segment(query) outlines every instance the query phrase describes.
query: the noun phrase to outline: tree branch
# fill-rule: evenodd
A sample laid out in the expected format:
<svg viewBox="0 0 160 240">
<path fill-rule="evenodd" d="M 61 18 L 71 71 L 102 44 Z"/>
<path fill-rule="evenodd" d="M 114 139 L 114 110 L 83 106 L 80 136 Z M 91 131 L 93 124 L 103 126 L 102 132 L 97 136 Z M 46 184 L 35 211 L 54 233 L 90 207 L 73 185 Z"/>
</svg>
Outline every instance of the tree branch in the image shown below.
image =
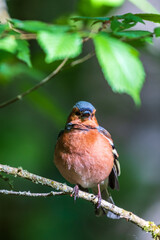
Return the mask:
<svg viewBox="0 0 160 240">
<path fill-rule="evenodd" d="M 72 67 L 82 63 L 88 60 L 94 56 L 95 54 L 95 52 L 92 52 L 88 54 L 82 58 L 76 60 L 70 63 L 71 68 Z"/>
<path fill-rule="evenodd" d="M 66 195 L 66 193 L 62 192 L 56 192 L 52 191 L 48 193 L 32 193 L 29 191 L 22 191 L 24 192 L 20 191 L 15 191 L 9 190 L 11 191 L 5 190 L 0 190 L 0 194 L 9 195 L 25 196 L 32 197 L 46 197 L 60 195 Z"/>
<path fill-rule="evenodd" d="M 65 194 L 69 194 L 71 197 L 74 189 L 70 187 L 65 184 L 60 183 L 53 180 L 42 177 L 31 173 L 27 171 L 22 169 L 21 167 L 17 168 L 12 167 L 5 165 L 0 164 L 0 172 L 3 172 L 10 175 L 18 176 L 22 178 L 28 179 L 34 183 L 43 185 L 51 187 L 56 190 L 62 192 L 54 194 L 56 195 L 61 193 Z M 130 212 L 116 206 L 104 200 L 102 200 L 101 205 L 104 209 L 108 210 L 118 215 L 122 218 L 133 223 L 139 227 L 143 230 L 152 234 L 153 238 L 159 239 L 160 235 L 160 229 L 154 222 L 146 221 L 143 219 Z M 91 202 L 95 204 L 97 204 L 98 199 L 95 195 L 81 191 L 79 191 L 79 198 L 81 198 Z M 7 194 L 7 190 L 1 190 L 1 193 L 6 194 Z M 28 191 L 28 195 L 23 195 L 24 196 L 28 196 L 33 193 L 30 193 Z M 47 193 L 48 196 L 52 193 Z M 21 195 L 19 191 L 19 195 Z M 27 193 L 26 191 L 25 194 Z M 18 194 L 13 194 L 16 195 Z"/>
<path fill-rule="evenodd" d="M 8 11 L 7 5 L 5 0 L 0 0 L 0 22 L 3 24 L 5 24 L 10 17 Z"/>
<path fill-rule="evenodd" d="M 23 99 L 23 97 L 24 97 L 32 92 L 36 90 L 45 84 L 49 81 L 56 75 L 60 72 L 66 63 L 68 59 L 69 58 L 65 58 L 57 68 L 45 78 L 33 87 L 22 93 L 17 95 L 17 96 L 11 99 L 0 104 L 0 108 L 3 108 L 13 103 Z M 74 61 L 73 61 L 66 66 L 66 67 L 68 66 L 72 67 L 82 63 L 86 61 L 95 55 L 96 54 L 92 52 L 83 57 Z"/>
</svg>

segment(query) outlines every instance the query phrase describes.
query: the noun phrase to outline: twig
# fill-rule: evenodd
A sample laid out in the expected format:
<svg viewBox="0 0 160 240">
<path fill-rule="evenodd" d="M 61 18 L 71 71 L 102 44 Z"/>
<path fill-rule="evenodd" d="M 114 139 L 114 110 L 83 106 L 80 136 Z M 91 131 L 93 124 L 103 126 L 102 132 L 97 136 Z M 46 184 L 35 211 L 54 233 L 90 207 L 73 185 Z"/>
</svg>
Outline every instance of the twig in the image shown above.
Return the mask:
<svg viewBox="0 0 160 240">
<path fill-rule="evenodd" d="M 37 35 L 32 33 L 27 34 L 25 33 L 21 33 L 20 37 L 18 38 L 28 40 L 32 40 L 37 38 Z"/>
<path fill-rule="evenodd" d="M 52 191 L 48 193 L 32 193 L 29 191 L 22 191 L 24 192 L 20 191 L 15 191 L 9 190 L 11 191 L 5 190 L 0 190 L 0 194 L 9 195 L 25 196 L 32 197 L 45 197 L 54 196 L 61 195 L 65 195 L 65 193 L 63 192 L 56 192 Z"/>
<path fill-rule="evenodd" d="M 31 173 L 21 168 L 16 168 L 5 165 L 0 164 L 0 172 L 3 172 L 12 175 L 27 179 L 37 184 L 40 184 L 48 186 L 53 188 L 64 193 L 64 194 L 68 194 L 72 196 L 73 188 L 70 187 L 65 184 L 60 183 L 53 180 L 42 177 Z M 130 212 L 118 207 L 104 200 L 102 200 L 101 205 L 104 209 L 108 210 L 118 215 L 122 218 L 133 223 L 139 227 L 143 230 L 144 230 L 151 233 L 153 237 L 158 239 L 160 236 L 160 229 L 154 222 L 146 221 L 143 219 Z M 79 197 L 95 204 L 97 204 L 98 199 L 95 195 L 91 194 L 81 191 L 79 191 Z"/>
<path fill-rule="evenodd" d="M 57 68 L 50 74 L 39 83 L 37 84 L 33 87 L 24 92 L 9 100 L 0 104 L 0 108 L 2 108 L 8 105 L 10 105 L 10 104 L 20 100 L 22 100 L 23 97 L 29 94 L 34 91 L 40 87 L 45 84 L 61 70 L 65 64 L 67 62 L 68 58 L 65 58 Z"/>
<path fill-rule="evenodd" d="M 72 67 L 76 65 L 80 64 L 88 60 L 94 56 L 95 54 L 95 52 L 92 52 L 88 54 L 82 58 L 76 60 L 70 63 L 71 68 Z"/>
<path fill-rule="evenodd" d="M 36 90 L 45 84 L 61 71 L 68 59 L 66 57 L 57 68 L 45 78 L 40 82 L 33 87 L 28 89 L 28 90 L 22 93 L 17 95 L 16 97 L 12 98 L 7 101 L 0 104 L 0 108 L 3 108 L 11 104 L 20 100 L 27 95 Z M 83 57 L 72 62 L 67 65 L 66 68 L 70 66 L 71 67 L 73 67 L 86 61 L 95 55 L 95 54 L 96 53 L 92 52 Z"/>
</svg>

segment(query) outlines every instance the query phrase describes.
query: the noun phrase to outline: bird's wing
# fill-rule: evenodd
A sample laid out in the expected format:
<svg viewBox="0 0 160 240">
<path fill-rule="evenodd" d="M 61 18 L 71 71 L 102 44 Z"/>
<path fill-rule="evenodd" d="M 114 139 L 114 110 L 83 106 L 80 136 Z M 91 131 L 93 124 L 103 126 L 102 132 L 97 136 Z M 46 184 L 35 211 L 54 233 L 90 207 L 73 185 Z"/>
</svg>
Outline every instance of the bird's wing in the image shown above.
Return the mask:
<svg viewBox="0 0 160 240">
<path fill-rule="evenodd" d="M 118 177 L 120 174 L 120 164 L 118 160 L 119 155 L 118 154 L 116 150 L 112 139 L 111 140 L 111 136 L 110 134 L 107 130 L 102 127 L 98 126 L 100 127 L 97 128 L 99 132 L 105 136 L 111 145 L 112 146 L 112 150 L 114 158 L 114 164 L 111 172 L 109 176 L 109 185 L 112 189 L 116 189 L 119 190 L 119 186 Z"/>
</svg>

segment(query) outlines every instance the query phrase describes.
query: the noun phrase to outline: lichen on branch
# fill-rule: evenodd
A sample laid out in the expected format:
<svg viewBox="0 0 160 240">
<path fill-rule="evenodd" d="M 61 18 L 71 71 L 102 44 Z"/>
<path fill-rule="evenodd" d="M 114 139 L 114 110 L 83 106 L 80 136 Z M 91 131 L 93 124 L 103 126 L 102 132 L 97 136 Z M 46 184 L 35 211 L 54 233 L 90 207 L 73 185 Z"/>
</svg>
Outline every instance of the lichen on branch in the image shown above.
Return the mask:
<svg viewBox="0 0 160 240">
<path fill-rule="evenodd" d="M 11 175 L 16 176 L 27 179 L 33 182 L 34 183 L 43 185 L 48 186 L 54 189 L 59 192 L 42 193 L 18 192 L 11 191 L 5 190 L 0 190 L 0 194 L 4 194 L 19 195 L 34 197 L 37 196 L 44 197 L 48 196 L 65 195 L 73 196 L 73 188 L 65 184 L 34 174 L 22 169 L 21 167 L 18 168 L 12 167 L 5 165 L 0 164 L 0 172 L 2 172 Z M 114 213 L 120 216 L 120 218 L 126 219 L 128 221 L 133 223 L 139 227 L 143 230 L 151 233 L 153 238 L 156 239 L 160 239 L 160 229 L 154 222 L 148 221 L 145 220 L 137 216 L 131 212 L 127 211 L 108 202 L 102 199 L 101 203 L 101 207 Z M 79 198 L 92 202 L 93 204 L 97 204 L 98 198 L 94 195 L 83 191 L 79 191 Z"/>
</svg>

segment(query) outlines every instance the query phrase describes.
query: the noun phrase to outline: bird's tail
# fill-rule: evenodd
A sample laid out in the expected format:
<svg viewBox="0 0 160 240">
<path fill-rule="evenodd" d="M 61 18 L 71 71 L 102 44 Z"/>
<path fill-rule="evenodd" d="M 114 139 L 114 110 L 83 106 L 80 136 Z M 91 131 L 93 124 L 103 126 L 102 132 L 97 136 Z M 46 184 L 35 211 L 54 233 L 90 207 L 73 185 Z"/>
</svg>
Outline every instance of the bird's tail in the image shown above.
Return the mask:
<svg viewBox="0 0 160 240">
<path fill-rule="evenodd" d="M 109 218 L 114 219 L 118 219 L 121 218 L 117 215 L 113 213 L 112 212 L 105 209 L 101 207 L 99 208 L 98 209 L 96 205 L 95 208 L 95 213 L 97 217 L 99 217 L 105 215 Z M 114 204 L 114 202 L 111 196 L 108 192 L 106 187 L 104 188 L 102 188 L 101 193 L 102 199 L 103 199 L 109 202 L 110 203 Z M 93 190 L 94 194 L 97 194 L 94 188 Z"/>
</svg>

